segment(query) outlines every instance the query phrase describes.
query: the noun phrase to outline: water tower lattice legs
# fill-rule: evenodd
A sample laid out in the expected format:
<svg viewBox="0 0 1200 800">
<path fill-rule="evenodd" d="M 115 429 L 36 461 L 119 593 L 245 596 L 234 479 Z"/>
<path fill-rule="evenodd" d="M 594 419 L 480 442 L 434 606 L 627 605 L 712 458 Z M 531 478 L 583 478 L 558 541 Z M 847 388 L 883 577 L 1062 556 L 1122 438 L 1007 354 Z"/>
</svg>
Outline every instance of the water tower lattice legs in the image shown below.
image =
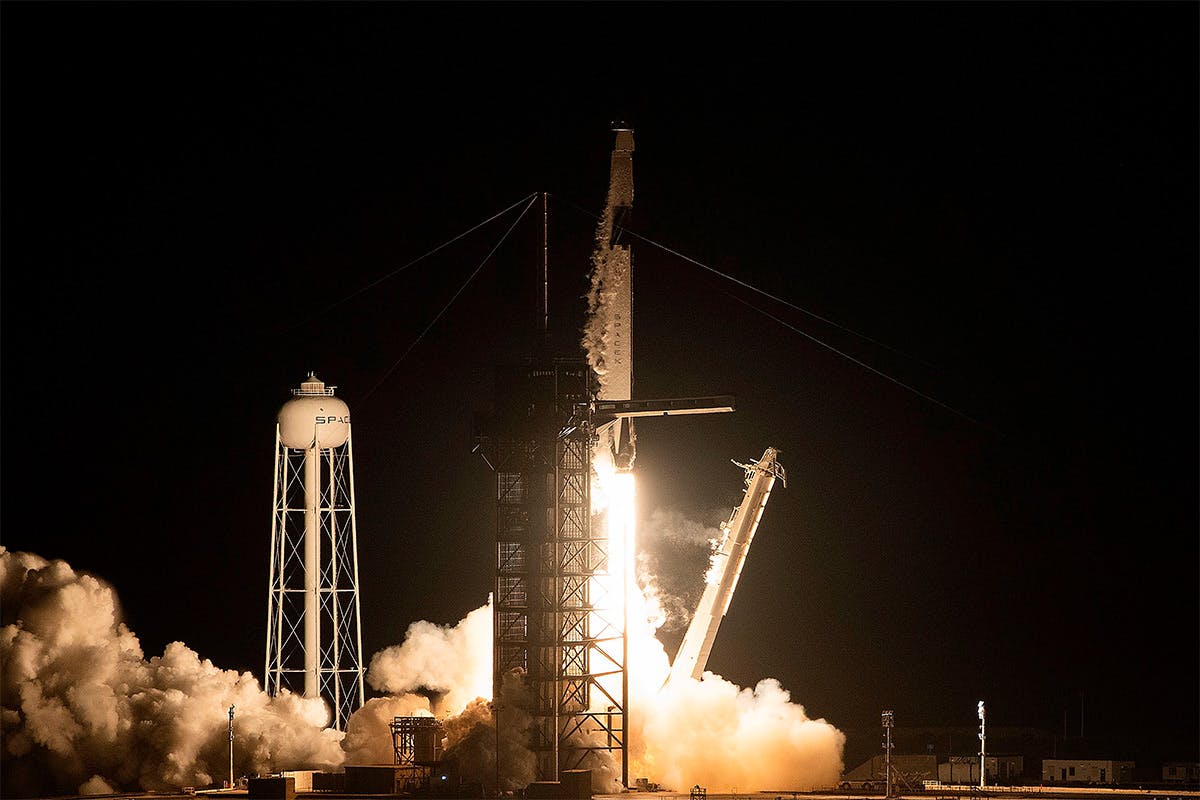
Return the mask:
<svg viewBox="0 0 1200 800">
<path fill-rule="evenodd" d="M 358 585 L 357 537 L 354 510 L 352 442 L 349 436 L 338 447 L 288 448 L 277 435 L 274 504 L 271 539 L 267 641 L 265 676 L 267 690 L 273 697 L 285 689 L 309 697 L 322 697 L 330 710 L 330 725 L 342 731 L 349 716 L 365 702 Z"/>
</svg>

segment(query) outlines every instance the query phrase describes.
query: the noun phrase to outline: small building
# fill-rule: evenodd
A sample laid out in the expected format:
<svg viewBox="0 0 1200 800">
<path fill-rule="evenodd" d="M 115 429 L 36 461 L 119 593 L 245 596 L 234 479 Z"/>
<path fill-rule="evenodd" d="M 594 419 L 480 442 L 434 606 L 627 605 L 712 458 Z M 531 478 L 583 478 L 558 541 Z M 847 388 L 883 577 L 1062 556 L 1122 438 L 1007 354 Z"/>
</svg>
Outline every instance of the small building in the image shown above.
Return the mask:
<svg viewBox="0 0 1200 800">
<path fill-rule="evenodd" d="M 294 787 L 296 792 L 309 792 L 313 791 L 313 779 L 318 770 L 290 770 L 278 773 L 278 775 L 286 778 L 291 777 L 294 781 Z"/>
<path fill-rule="evenodd" d="M 1047 784 L 1070 784 L 1119 785 L 1130 781 L 1134 767 L 1134 761 L 1095 760 L 1087 759 L 1043 759 L 1042 764 L 1042 783 Z"/>
<path fill-rule="evenodd" d="M 567 800 L 592 800 L 592 771 L 588 769 L 576 769 L 574 770 L 563 770 L 560 774 L 560 780 L 563 790 L 561 797 Z"/>
<path fill-rule="evenodd" d="M 592 800 L 592 775 L 590 769 L 578 769 L 576 770 L 565 770 L 560 773 L 561 781 L 541 781 L 528 784 L 525 796 L 527 800 Z"/>
<path fill-rule="evenodd" d="M 1162 782 L 1167 783 L 1178 783 L 1191 785 L 1200 784 L 1200 762 L 1165 762 L 1162 766 Z"/>
<path fill-rule="evenodd" d="M 250 778 L 248 782 L 248 797 L 252 800 L 295 800 L 296 796 L 295 778 L 280 775 L 275 776 Z"/>
<path fill-rule="evenodd" d="M 407 773 L 404 768 L 391 764 L 378 764 L 374 765 L 345 765 L 344 792 L 351 794 L 397 794 L 403 787 L 403 780 Z"/>
<path fill-rule="evenodd" d="M 978 785 L 980 761 L 979 756 L 951 756 L 948 761 L 938 764 L 938 779 L 941 783 L 951 785 Z M 985 756 L 986 776 L 986 784 L 1011 784 L 1020 781 L 1024 768 L 1024 757 L 1020 755 Z"/>
</svg>

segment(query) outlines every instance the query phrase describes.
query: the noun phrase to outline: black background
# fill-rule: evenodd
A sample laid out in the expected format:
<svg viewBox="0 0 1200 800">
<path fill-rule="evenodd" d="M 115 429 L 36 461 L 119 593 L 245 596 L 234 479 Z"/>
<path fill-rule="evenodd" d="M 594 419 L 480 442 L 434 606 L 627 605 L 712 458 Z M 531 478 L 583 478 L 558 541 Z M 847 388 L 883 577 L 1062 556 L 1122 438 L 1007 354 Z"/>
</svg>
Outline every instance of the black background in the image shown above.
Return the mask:
<svg viewBox="0 0 1200 800">
<path fill-rule="evenodd" d="M 634 232 L 908 355 L 900 355 L 707 272 L 635 238 L 635 394 L 644 397 L 734 393 L 734 415 L 646 421 L 638 430 L 641 515 L 668 508 L 711 525 L 739 500 L 742 476 L 730 463 L 779 446 L 791 480 L 773 496 L 709 667 L 741 685 L 776 676 L 811 713 L 844 728 L 876 725 L 881 708 L 895 709 L 898 724 L 973 725 L 976 699 L 987 699 L 990 724 L 1076 729 L 1081 706 L 1097 757 L 1193 758 L 1198 754 L 1197 429 L 1197 7 L 1194 3 L 749 4 L 3 3 L 3 545 L 62 559 L 112 581 L 149 657 L 177 638 L 223 667 L 262 672 L 274 413 L 309 369 L 337 387 L 353 412 L 365 653 L 399 642 L 414 619 L 451 623 L 487 600 L 492 566 L 491 474 L 471 451 L 472 415 L 488 407 L 492 365 L 520 358 L 532 344 L 539 222 L 533 210 L 425 336 L 417 339 L 516 217 L 514 213 L 348 300 L 337 302 L 533 191 L 550 191 L 552 318 L 561 342 L 576 339 L 592 234 L 606 189 L 614 118 L 636 128 Z M 949 407 L 930 402 L 758 313 L 764 311 Z"/>
</svg>

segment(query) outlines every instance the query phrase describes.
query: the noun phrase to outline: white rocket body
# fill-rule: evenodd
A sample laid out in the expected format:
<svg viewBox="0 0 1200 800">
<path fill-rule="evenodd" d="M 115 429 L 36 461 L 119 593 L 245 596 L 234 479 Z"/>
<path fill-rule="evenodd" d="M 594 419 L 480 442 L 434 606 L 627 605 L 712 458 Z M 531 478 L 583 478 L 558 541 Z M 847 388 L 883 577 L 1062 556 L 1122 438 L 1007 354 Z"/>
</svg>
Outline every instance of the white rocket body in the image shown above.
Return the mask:
<svg viewBox="0 0 1200 800">
<path fill-rule="evenodd" d="M 606 284 L 603 290 L 603 301 L 606 305 L 605 374 L 597 397 L 608 400 L 629 400 L 632 396 L 632 354 L 631 321 L 632 307 L 631 252 L 629 246 L 620 244 L 621 229 L 631 209 L 633 200 L 632 154 L 634 147 L 632 130 L 618 129 L 610 169 L 610 184 L 603 227 L 601 247 L 608 251 L 603 254 L 607 262 Z"/>
<path fill-rule="evenodd" d="M 630 246 L 620 243 L 622 230 L 631 211 L 634 191 L 632 165 L 634 147 L 633 130 L 623 127 L 615 127 L 616 138 L 610 164 L 610 182 L 605 209 L 597 235 L 597 246 L 594 258 L 597 281 L 593 288 L 594 313 L 588 337 L 598 344 L 591 354 L 592 365 L 599 377 L 598 400 L 631 400 L 632 393 L 632 263 Z M 618 418 L 600 434 L 610 438 L 609 442 L 617 468 L 627 469 L 632 465 L 634 454 L 634 438 L 631 420 Z"/>
</svg>

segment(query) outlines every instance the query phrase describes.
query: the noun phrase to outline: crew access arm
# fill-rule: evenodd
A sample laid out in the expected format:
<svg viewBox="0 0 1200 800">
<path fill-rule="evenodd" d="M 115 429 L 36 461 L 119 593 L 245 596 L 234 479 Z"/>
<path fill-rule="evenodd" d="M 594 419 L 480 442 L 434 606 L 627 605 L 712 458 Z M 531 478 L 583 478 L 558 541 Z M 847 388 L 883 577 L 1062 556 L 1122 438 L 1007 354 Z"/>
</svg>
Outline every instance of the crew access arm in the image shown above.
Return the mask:
<svg viewBox="0 0 1200 800">
<path fill-rule="evenodd" d="M 776 479 L 786 487 L 786 473 L 777 460 L 778 450 L 768 447 L 759 461 L 746 464 L 734 463 L 745 470 L 746 487 L 742 503 L 733 512 L 729 520 L 721 524 L 722 536 L 712 558 L 704 592 L 675 658 L 668 679 L 686 676 L 699 680 L 703 674 L 721 622 L 728 609 L 755 533 Z"/>
</svg>

